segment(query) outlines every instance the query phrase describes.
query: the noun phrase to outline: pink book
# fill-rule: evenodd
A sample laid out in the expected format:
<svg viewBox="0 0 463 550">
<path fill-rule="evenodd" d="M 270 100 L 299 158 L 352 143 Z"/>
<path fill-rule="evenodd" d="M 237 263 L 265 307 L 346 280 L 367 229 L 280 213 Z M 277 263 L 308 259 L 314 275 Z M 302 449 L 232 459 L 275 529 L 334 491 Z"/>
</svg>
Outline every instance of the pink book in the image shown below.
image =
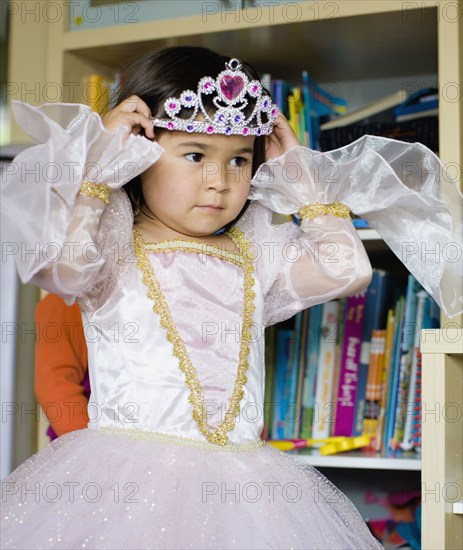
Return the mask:
<svg viewBox="0 0 463 550">
<path fill-rule="evenodd" d="M 353 432 L 358 381 L 358 375 L 360 359 L 360 352 L 364 320 L 366 296 L 366 290 L 361 293 L 347 298 L 346 304 L 344 324 L 344 332 L 341 356 L 341 363 L 339 373 L 339 379 L 336 408 L 336 417 L 333 436 L 352 436 Z"/>
</svg>

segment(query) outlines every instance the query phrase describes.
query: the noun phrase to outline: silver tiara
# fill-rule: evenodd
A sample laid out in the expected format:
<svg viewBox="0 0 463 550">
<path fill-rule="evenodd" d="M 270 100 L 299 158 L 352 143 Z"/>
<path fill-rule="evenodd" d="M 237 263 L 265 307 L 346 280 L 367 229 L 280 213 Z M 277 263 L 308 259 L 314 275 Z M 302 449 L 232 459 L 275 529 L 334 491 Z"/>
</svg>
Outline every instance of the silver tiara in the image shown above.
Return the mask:
<svg viewBox="0 0 463 550">
<path fill-rule="evenodd" d="M 164 110 L 169 118 L 152 118 L 153 127 L 165 128 L 172 131 L 177 130 L 196 133 L 236 135 L 269 135 L 273 129 L 273 123 L 279 112 L 278 108 L 267 95 L 263 95 L 262 86 L 258 80 L 249 81 L 245 73 L 240 70 L 242 66 L 239 60 L 232 58 L 229 62 L 225 63 L 226 69 L 219 74 L 216 79 L 206 76 L 199 81 L 196 93 L 191 90 L 186 90 L 181 93 L 180 98 L 171 97 L 164 102 Z M 212 116 L 205 109 L 202 100 L 203 96 L 209 95 L 215 92 L 217 96 L 212 99 L 216 109 Z M 249 102 L 247 96 L 255 99 L 255 106 L 250 116 L 246 118 L 244 111 Z M 176 116 L 183 108 L 193 109 L 191 116 L 187 118 L 180 118 Z M 205 120 L 195 120 L 199 113 Z"/>
</svg>

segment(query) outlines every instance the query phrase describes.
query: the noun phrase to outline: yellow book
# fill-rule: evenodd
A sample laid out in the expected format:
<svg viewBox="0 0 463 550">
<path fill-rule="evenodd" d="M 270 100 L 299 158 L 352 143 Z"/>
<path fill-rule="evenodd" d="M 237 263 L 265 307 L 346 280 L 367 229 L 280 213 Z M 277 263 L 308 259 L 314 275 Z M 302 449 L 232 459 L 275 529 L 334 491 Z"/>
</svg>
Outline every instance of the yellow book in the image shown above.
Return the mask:
<svg viewBox="0 0 463 550">
<path fill-rule="evenodd" d="M 91 74 L 86 80 L 85 85 L 84 96 L 87 99 L 87 103 L 93 111 L 97 112 L 102 116 L 108 112 L 110 99 L 110 89 L 109 82 L 103 76 L 96 74 Z"/>
<path fill-rule="evenodd" d="M 289 120 L 288 121 L 291 127 L 300 141 L 299 129 L 298 108 L 300 111 L 299 103 L 301 102 L 300 91 L 298 88 L 294 88 L 291 94 L 289 94 L 288 99 Z"/>
</svg>

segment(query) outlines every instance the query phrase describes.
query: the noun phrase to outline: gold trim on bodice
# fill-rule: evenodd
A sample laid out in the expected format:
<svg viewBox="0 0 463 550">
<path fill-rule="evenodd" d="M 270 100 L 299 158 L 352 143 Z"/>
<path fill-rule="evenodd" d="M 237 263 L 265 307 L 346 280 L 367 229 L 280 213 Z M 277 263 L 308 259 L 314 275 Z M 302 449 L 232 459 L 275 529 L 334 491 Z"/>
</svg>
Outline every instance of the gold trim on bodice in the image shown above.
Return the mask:
<svg viewBox="0 0 463 550">
<path fill-rule="evenodd" d="M 213 444 L 208 442 L 171 434 L 167 434 L 159 432 L 155 432 L 138 429 L 128 429 L 108 427 L 101 427 L 98 431 L 110 435 L 126 436 L 142 440 L 156 440 L 183 446 L 212 450 L 239 452 L 247 452 L 259 449 L 265 445 L 264 441 L 260 439 L 244 443 L 231 443 L 229 442 L 224 445 Z"/>
<path fill-rule="evenodd" d="M 244 297 L 243 318 L 237 374 L 224 420 L 217 428 L 211 428 L 207 421 L 206 402 L 196 369 L 193 364 L 183 341 L 174 322 L 168 305 L 159 283 L 155 276 L 153 267 L 149 259 L 147 246 L 155 243 L 145 243 L 139 231 L 134 226 L 133 231 L 135 252 L 138 267 L 142 273 L 142 280 L 148 289 L 147 296 L 153 303 L 153 309 L 160 317 L 161 326 L 166 330 L 167 340 L 172 343 L 174 356 L 178 359 L 180 369 L 185 376 L 185 381 L 190 390 L 189 401 L 193 407 L 193 417 L 197 424 L 200 431 L 209 443 L 224 446 L 228 441 L 228 433 L 235 428 L 235 417 L 240 413 L 240 402 L 244 395 L 244 386 L 247 380 L 246 372 L 249 366 L 248 359 L 250 348 L 249 343 L 252 337 L 250 330 L 253 322 L 254 300 L 255 293 L 252 288 L 254 284 L 252 256 L 249 249 L 250 243 L 244 236 L 243 232 L 235 227 L 229 230 L 227 234 L 239 249 L 244 277 Z M 190 245 L 191 241 L 181 241 Z M 218 251 L 225 252 L 219 248 L 215 247 Z"/>
<path fill-rule="evenodd" d="M 187 252 L 193 252 L 212 256 L 227 260 L 236 265 L 241 266 L 244 264 L 244 257 L 239 253 L 228 251 L 216 245 L 205 242 L 199 242 L 176 239 L 174 240 L 166 240 L 158 243 L 150 242 L 144 242 L 145 249 L 151 252 L 157 252 L 170 253 L 179 250 Z"/>
</svg>

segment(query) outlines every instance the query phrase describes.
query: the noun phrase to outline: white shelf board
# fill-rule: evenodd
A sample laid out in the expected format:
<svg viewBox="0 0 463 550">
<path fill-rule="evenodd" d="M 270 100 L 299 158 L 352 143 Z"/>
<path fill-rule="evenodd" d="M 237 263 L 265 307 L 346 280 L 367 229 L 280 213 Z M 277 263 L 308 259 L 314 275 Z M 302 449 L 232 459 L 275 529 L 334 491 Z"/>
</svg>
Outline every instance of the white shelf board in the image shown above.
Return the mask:
<svg viewBox="0 0 463 550">
<path fill-rule="evenodd" d="M 459 502 L 457 502 L 453 503 L 453 513 L 456 514 L 463 514 L 463 501 Z"/>
<path fill-rule="evenodd" d="M 372 229 L 358 229 L 358 234 L 361 240 L 382 240 L 381 237 L 376 230 Z"/>
<path fill-rule="evenodd" d="M 344 468 L 361 469 L 400 470 L 421 471 L 421 459 L 412 455 L 408 455 L 405 457 L 382 457 L 375 454 L 370 454 L 360 451 L 354 451 L 347 453 L 341 453 L 336 455 L 326 456 L 321 455 L 316 449 L 309 452 L 297 453 L 293 454 L 303 461 L 316 467 Z"/>
</svg>

